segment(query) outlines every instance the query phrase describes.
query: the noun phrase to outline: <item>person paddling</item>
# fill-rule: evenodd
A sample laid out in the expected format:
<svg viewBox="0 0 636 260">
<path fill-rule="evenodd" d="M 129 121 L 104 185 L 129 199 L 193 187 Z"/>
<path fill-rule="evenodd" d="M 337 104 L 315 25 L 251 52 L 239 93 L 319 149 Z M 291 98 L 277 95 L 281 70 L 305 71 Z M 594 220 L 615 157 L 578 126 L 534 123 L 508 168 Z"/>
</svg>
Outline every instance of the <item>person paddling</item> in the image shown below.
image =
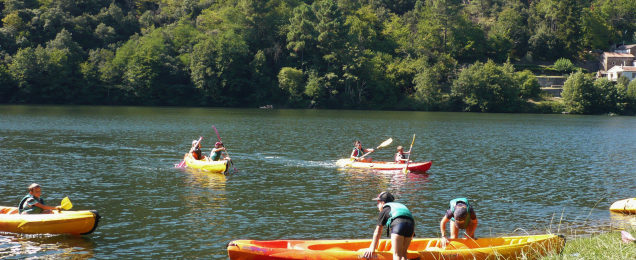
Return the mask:
<svg viewBox="0 0 636 260">
<path fill-rule="evenodd" d="M 27 195 L 22 198 L 18 206 L 19 212 L 21 214 L 48 214 L 53 213 L 52 210 L 61 210 L 61 206 L 51 206 L 45 205 L 44 201 L 41 197 L 42 192 L 40 185 L 36 183 L 32 183 L 28 188 L 29 192 Z"/>
<path fill-rule="evenodd" d="M 193 140 L 192 145 L 192 146 L 189 152 L 195 160 L 201 160 L 205 159 L 205 157 L 202 153 L 201 148 L 201 142 L 198 140 Z"/>
<path fill-rule="evenodd" d="M 223 153 L 223 151 L 226 151 L 226 149 L 221 141 L 215 143 L 215 147 L 213 148 L 211 152 L 210 157 L 212 161 L 220 161 L 221 159 L 226 160 L 230 160 L 229 156 L 227 156 L 227 153 Z"/>
<path fill-rule="evenodd" d="M 409 152 L 404 152 L 402 146 L 398 146 L 397 148 L 397 152 L 395 155 L 395 159 L 394 157 L 395 163 L 405 163 L 410 159 L 407 159 L 405 155 L 408 154 L 410 154 L 410 150 Z"/>
<path fill-rule="evenodd" d="M 370 158 L 362 158 L 365 153 L 373 152 L 374 150 L 375 149 L 371 148 L 366 149 L 362 148 L 361 142 L 359 140 L 355 140 L 357 141 L 354 141 L 354 147 L 350 157 L 352 160 L 356 161 L 369 162 L 373 160 Z"/>
<path fill-rule="evenodd" d="M 461 229 L 465 229 L 467 238 L 474 239 L 474 235 L 478 224 L 478 220 L 475 211 L 466 198 L 457 198 L 450 201 L 450 206 L 449 208 L 440 222 L 440 227 L 442 239 L 442 242 L 444 246 L 449 242 L 445 235 L 446 233 L 446 223 L 450 222 L 450 239 L 458 238 L 460 228 Z"/>
<path fill-rule="evenodd" d="M 405 260 L 407 256 L 407 250 L 414 235 L 415 223 L 413 216 L 407 207 L 400 203 L 394 202 L 394 196 L 390 193 L 386 191 L 381 193 L 376 198 L 372 199 L 377 201 L 377 207 L 380 212 L 374 232 L 372 241 L 370 247 L 364 252 L 364 258 L 370 259 L 374 256 L 379 240 L 382 234 L 383 225 L 387 227 L 387 235 L 390 236 L 394 260 Z"/>
</svg>

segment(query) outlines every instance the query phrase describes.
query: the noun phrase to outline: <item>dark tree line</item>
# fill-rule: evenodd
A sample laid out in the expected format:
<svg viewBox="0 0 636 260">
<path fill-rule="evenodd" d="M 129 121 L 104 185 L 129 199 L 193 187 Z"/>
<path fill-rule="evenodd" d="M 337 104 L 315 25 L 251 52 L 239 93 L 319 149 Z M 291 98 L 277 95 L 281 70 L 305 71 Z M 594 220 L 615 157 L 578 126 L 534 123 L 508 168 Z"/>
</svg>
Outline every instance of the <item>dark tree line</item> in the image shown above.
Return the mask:
<svg viewBox="0 0 636 260">
<path fill-rule="evenodd" d="M 89 0 L 1 0 L 0 5 L 0 103 L 211 106 L 254 107 L 269 104 L 286 107 L 443 110 L 453 111 L 512 112 L 533 111 L 527 100 L 539 98 L 539 87 L 531 72 L 515 70 L 510 62 L 553 62 L 560 58 L 577 61 L 592 59 L 591 51 L 607 49 L 616 44 L 636 41 L 636 7 L 631 0 L 551 0 L 529 1 L 497 0 L 269 0 L 115 0 L 111 1 Z M 594 88 L 597 93 L 616 90 L 616 95 L 605 94 L 591 95 L 608 104 L 578 109 L 567 100 L 565 109 L 579 113 L 621 112 L 633 110 L 636 90 L 628 82 L 608 83 Z"/>
</svg>

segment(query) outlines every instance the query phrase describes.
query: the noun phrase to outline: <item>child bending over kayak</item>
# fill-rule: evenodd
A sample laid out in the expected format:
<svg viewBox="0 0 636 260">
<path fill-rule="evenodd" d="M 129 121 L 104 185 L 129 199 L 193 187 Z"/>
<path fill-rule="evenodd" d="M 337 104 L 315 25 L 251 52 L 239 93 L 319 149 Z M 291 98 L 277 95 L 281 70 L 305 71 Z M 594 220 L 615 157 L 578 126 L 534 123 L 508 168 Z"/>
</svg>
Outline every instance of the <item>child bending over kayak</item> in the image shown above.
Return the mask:
<svg viewBox="0 0 636 260">
<path fill-rule="evenodd" d="M 440 228 L 443 247 L 449 242 L 445 235 L 446 233 L 446 223 L 450 222 L 450 238 L 459 238 L 459 229 L 466 229 L 465 235 L 469 238 L 474 239 L 474 235 L 478 224 L 478 220 L 475 211 L 466 198 L 457 198 L 450 201 L 450 207 L 440 222 Z"/>
<path fill-rule="evenodd" d="M 61 206 L 49 206 L 45 205 L 43 200 L 41 197 L 42 192 L 41 187 L 38 183 L 32 183 L 28 188 L 29 192 L 20 202 L 18 207 L 20 214 L 48 214 L 52 213 L 52 210 L 61 210 Z"/>
<path fill-rule="evenodd" d="M 413 216 L 407 207 L 400 203 L 393 202 L 394 198 L 392 194 L 388 192 L 383 192 L 373 199 L 377 201 L 377 207 L 380 212 L 370 247 L 364 252 L 364 258 L 370 259 L 374 256 L 377 245 L 382 234 L 383 225 L 387 227 L 387 235 L 390 235 L 394 260 L 406 260 L 408 248 L 414 235 L 414 228 L 415 224 Z"/>
<path fill-rule="evenodd" d="M 355 161 L 370 162 L 373 160 L 370 158 L 365 158 L 362 156 L 366 153 L 372 152 L 375 150 L 371 148 L 367 149 L 362 148 L 361 142 L 359 140 L 355 140 L 357 141 L 354 141 L 354 147 L 352 152 L 350 158 Z"/>
</svg>

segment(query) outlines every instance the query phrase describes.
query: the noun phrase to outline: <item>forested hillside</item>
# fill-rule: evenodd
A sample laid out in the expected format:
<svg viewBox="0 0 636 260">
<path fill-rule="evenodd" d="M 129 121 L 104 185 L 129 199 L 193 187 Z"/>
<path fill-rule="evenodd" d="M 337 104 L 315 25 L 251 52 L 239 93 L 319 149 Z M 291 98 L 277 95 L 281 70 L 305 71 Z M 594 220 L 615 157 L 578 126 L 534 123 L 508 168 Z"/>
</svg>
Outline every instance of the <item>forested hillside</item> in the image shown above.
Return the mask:
<svg viewBox="0 0 636 260">
<path fill-rule="evenodd" d="M 278 107 L 321 108 L 390 109 L 502 112 L 533 111 L 526 101 L 539 96 L 539 85 L 531 72 L 518 70 L 511 63 L 553 62 L 562 57 L 576 62 L 596 58 L 593 51 L 609 49 L 617 44 L 636 42 L 636 5 L 634 0 L 545 0 L 535 1 L 497 0 L 316 0 L 41 0 L 0 0 L 1 21 L 0 38 L 0 103 L 53 104 L 156 105 L 250 107 L 272 104 Z M 636 87 L 609 83 L 617 95 L 608 106 L 629 107 L 636 99 Z M 606 112 L 589 108 L 580 113 Z"/>
</svg>

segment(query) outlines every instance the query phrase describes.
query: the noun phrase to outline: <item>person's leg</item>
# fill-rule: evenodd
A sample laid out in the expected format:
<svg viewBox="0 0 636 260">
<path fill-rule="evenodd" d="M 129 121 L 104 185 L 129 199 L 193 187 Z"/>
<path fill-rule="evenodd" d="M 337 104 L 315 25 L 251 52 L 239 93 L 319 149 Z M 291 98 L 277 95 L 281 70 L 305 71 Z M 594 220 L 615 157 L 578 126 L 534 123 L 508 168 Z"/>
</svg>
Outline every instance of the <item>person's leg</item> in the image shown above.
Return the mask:
<svg viewBox="0 0 636 260">
<path fill-rule="evenodd" d="M 393 254 L 393 258 L 394 260 L 398 260 L 405 259 L 406 257 L 406 248 L 404 248 L 404 245 L 405 237 L 394 233 L 392 234 L 391 235 L 391 242 L 393 246 L 392 248 Z"/>
</svg>

